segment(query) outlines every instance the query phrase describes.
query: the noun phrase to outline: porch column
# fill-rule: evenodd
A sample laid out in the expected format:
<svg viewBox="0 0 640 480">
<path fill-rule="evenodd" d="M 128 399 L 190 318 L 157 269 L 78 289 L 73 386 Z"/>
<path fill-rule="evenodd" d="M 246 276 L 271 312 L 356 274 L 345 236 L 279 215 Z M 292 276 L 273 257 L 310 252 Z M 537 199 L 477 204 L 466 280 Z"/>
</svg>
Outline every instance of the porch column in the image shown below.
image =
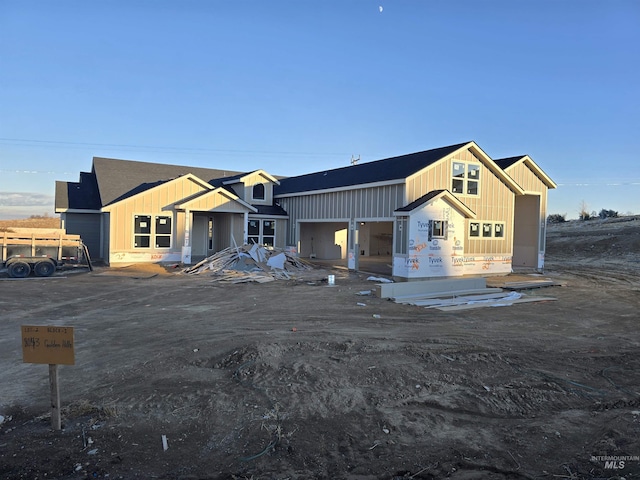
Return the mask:
<svg viewBox="0 0 640 480">
<path fill-rule="evenodd" d="M 357 271 L 359 267 L 359 223 L 355 219 L 351 219 L 349 223 L 348 240 L 348 259 L 348 269 L 351 270 Z"/>
<path fill-rule="evenodd" d="M 248 243 L 248 228 L 249 212 L 245 210 L 244 214 L 243 235 L 243 244 Z"/>
<path fill-rule="evenodd" d="M 191 264 L 191 246 L 190 239 L 192 230 L 192 226 L 191 213 L 189 209 L 185 209 L 184 242 L 182 247 L 181 260 L 182 263 L 187 265 Z"/>
</svg>

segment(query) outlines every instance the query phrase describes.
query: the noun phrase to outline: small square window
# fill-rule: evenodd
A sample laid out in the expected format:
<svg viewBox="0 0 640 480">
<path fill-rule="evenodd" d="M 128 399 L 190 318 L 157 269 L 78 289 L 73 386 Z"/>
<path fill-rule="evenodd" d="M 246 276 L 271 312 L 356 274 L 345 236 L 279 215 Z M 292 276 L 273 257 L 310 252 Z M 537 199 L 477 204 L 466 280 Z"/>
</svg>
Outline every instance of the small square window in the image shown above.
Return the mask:
<svg viewBox="0 0 640 480">
<path fill-rule="evenodd" d="M 494 236 L 497 238 L 503 238 L 504 236 L 504 224 L 500 223 L 496 223 L 494 226 Z"/>
<path fill-rule="evenodd" d="M 134 246 L 137 248 L 149 248 L 150 246 L 150 236 L 148 235 L 135 235 L 134 238 Z"/>
<path fill-rule="evenodd" d="M 156 218 L 156 234 L 162 234 L 164 235 L 171 234 L 171 217 L 160 216 Z"/>
<path fill-rule="evenodd" d="M 454 162 L 453 165 L 453 177 L 456 178 L 465 178 L 465 164 L 463 163 Z"/>
<path fill-rule="evenodd" d="M 134 215 L 134 233 L 139 234 L 151 234 L 151 216 L 144 215 Z"/>
<path fill-rule="evenodd" d="M 482 236 L 485 237 L 490 237 L 492 236 L 493 226 L 491 223 L 483 223 L 483 232 Z"/>
<path fill-rule="evenodd" d="M 442 220 L 436 220 L 432 221 L 432 226 L 431 237 L 434 238 L 446 238 L 446 222 Z"/>
<path fill-rule="evenodd" d="M 470 227 L 469 236 L 472 237 L 479 237 L 480 233 L 480 224 L 475 222 L 471 222 L 473 223 L 470 223 Z"/>
<path fill-rule="evenodd" d="M 169 236 L 159 235 L 161 236 L 156 236 L 156 248 L 170 248 L 171 244 L 171 237 Z"/>
</svg>

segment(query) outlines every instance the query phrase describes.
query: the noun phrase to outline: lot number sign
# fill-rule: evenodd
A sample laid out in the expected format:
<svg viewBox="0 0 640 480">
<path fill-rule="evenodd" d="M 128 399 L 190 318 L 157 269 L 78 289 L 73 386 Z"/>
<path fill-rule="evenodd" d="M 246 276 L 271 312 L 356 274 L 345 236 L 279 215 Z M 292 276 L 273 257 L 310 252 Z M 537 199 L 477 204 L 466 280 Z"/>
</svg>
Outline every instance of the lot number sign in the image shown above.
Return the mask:
<svg viewBox="0 0 640 480">
<path fill-rule="evenodd" d="M 70 365 L 75 365 L 74 352 L 74 332 L 73 327 L 57 326 L 22 326 L 22 339 L 23 363 L 57 364 Z"/>
<path fill-rule="evenodd" d="M 74 348 L 74 332 L 73 327 L 59 326 L 21 326 L 22 340 L 23 362 L 28 363 L 49 364 L 49 378 L 51 397 L 51 421 L 53 430 L 61 430 L 60 395 L 58 376 L 58 365 L 75 365 Z"/>
</svg>

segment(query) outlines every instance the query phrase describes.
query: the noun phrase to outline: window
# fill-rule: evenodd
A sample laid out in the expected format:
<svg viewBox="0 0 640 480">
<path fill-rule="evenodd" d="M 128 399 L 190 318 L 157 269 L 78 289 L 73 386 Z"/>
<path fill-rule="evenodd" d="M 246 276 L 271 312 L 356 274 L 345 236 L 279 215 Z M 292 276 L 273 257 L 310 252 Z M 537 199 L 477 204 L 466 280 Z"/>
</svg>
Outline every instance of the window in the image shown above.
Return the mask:
<svg viewBox="0 0 640 480">
<path fill-rule="evenodd" d="M 488 238 L 503 239 L 505 235 L 505 222 L 482 222 L 482 224 L 479 222 L 469 222 L 469 238 Z"/>
<path fill-rule="evenodd" d="M 465 164 L 457 162 L 453 162 L 453 172 L 452 193 L 463 193 L 464 191 L 465 168 Z"/>
<path fill-rule="evenodd" d="M 259 245 L 260 225 L 260 220 L 249 220 L 248 225 L 248 236 L 249 234 L 248 240 L 249 244 L 258 243 Z"/>
<path fill-rule="evenodd" d="M 274 247 L 275 231 L 275 221 L 271 220 L 263 220 L 263 236 L 262 241 L 263 245 Z"/>
<path fill-rule="evenodd" d="M 400 216 L 396 217 L 395 226 L 395 254 L 407 254 L 407 247 L 408 229 L 407 231 L 408 217 L 406 216 Z"/>
<path fill-rule="evenodd" d="M 155 248 L 170 248 L 172 235 L 171 216 L 156 216 L 153 223 L 151 215 L 134 215 L 134 248 L 151 248 L 151 238 L 154 237 L 154 244 Z"/>
<path fill-rule="evenodd" d="M 432 241 L 434 239 L 447 239 L 447 230 L 448 222 L 444 220 L 429 220 L 428 225 L 428 241 Z"/>
<path fill-rule="evenodd" d="M 134 248 L 150 248 L 151 228 L 151 216 L 141 215 L 134 215 Z"/>
<path fill-rule="evenodd" d="M 252 197 L 255 200 L 264 200 L 265 198 L 265 188 L 264 184 L 260 183 L 253 186 Z"/>
<path fill-rule="evenodd" d="M 452 162 L 452 192 L 465 195 L 479 195 L 480 165 L 460 162 Z"/>
<path fill-rule="evenodd" d="M 260 245 L 273 247 L 275 244 L 275 238 L 276 220 L 249 220 L 248 225 L 248 240 L 249 244 L 255 243 Z"/>
<path fill-rule="evenodd" d="M 171 223 L 171 217 L 167 216 L 155 216 L 155 248 L 171 248 L 171 236 L 172 232 Z"/>
<path fill-rule="evenodd" d="M 444 238 L 445 234 L 445 225 L 444 227 L 445 222 L 441 220 L 434 220 L 432 223 L 432 237 L 435 238 Z"/>
<path fill-rule="evenodd" d="M 469 238 L 488 238 L 503 239 L 505 236 L 505 222 L 490 222 L 469 222 Z"/>
</svg>

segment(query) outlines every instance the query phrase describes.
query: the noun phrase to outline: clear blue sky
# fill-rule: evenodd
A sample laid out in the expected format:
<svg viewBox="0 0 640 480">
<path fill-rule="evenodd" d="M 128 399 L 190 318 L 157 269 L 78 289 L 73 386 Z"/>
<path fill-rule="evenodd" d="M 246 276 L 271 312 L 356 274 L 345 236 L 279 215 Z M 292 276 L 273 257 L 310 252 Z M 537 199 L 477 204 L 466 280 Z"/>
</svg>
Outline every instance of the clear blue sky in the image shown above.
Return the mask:
<svg viewBox="0 0 640 480">
<path fill-rule="evenodd" d="M 550 213 L 565 213 L 575 219 L 583 199 L 591 210 L 609 209 L 640 214 L 640 3 L 636 0 L 322 0 L 40 1 L 0 0 L 0 219 L 53 212 L 54 180 L 77 181 L 80 171 L 90 171 L 93 156 L 242 170 L 264 169 L 275 175 L 293 175 L 348 165 L 353 154 L 364 162 L 474 140 L 493 158 L 529 154 L 560 186 L 550 194 Z"/>
</svg>

